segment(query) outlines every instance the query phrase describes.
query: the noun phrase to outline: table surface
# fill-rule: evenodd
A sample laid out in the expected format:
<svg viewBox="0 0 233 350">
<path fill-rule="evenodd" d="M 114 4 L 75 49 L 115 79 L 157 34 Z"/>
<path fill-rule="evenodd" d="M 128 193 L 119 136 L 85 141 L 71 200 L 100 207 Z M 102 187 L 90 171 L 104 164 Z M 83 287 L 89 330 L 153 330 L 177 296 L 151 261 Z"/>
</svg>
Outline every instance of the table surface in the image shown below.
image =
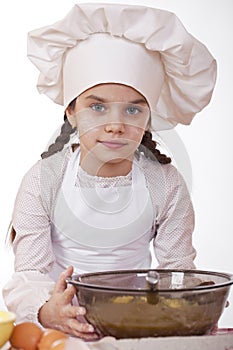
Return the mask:
<svg viewBox="0 0 233 350">
<path fill-rule="evenodd" d="M 112 337 L 106 337 L 98 341 L 94 342 L 90 342 L 86 343 L 76 338 L 69 338 L 70 341 L 66 349 L 69 350 L 73 350 L 75 345 L 81 350 L 89 350 L 133 350 L 131 349 L 140 350 L 154 350 L 156 347 L 156 350 L 170 350 L 171 348 L 174 350 L 184 350 L 188 349 L 193 350 L 223 350 L 227 349 L 229 350 L 233 350 L 233 328 L 222 328 L 213 332 L 209 335 L 195 336 L 175 337 L 151 338 L 129 339 L 123 339 L 117 340 Z M 10 350 L 10 345 L 8 341 L 0 350 Z M 79 346 L 83 344 L 83 346 Z"/>
</svg>

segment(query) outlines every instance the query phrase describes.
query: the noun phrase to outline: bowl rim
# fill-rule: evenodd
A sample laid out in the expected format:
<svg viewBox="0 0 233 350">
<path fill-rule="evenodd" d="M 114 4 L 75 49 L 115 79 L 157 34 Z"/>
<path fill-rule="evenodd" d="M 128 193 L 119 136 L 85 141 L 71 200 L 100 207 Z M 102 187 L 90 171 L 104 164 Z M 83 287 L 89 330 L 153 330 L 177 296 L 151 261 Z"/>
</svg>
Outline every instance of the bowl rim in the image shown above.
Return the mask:
<svg viewBox="0 0 233 350">
<path fill-rule="evenodd" d="M 6 320 L 0 320 L 0 324 L 3 324 L 8 323 L 13 321 L 13 323 L 16 319 L 16 314 L 10 311 L 4 310 L 0 310 L 0 316 L 1 314 L 1 313 L 6 314 L 9 316 Z"/>
<path fill-rule="evenodd" d="M 191 291 L 203 291 L 217 289 L 225 287 L 230 287 L 233 283 L 233 274 L 224 272 L 209 271 L 193 269 L 185 270 L 187 269 L 136 269 L 128 270 L 112 270 L 96 272 L 88 273 L 74 274 L 66 279 L 66 282 L 75 286 L 76 287 L 84 287 L 90 289 L 100 290 L 105 291 L 126 292 L 135 293 L 141 293 L 150 292 L 154 293 L 158 292 L 171 293 L 177 293 Z M 143 274 L 147 273 L 149 271 L 155 271 L 158 273 L 174 273 L 197 274 L 203 275 L 208 274 L 211 276 L 225 277 L 228 280 L 222 283 L 207 285 L 185 288 L 176 288 L 172 289 L 166 288 L 159 288 L 153 291 L 148 288 L 125 288 L 114 286 L 105 286 L 98 284 L 90 284 L 82 281 L 81 279 L 85 277 L 93 276 L 121 274 L 123 275 L 128 273 Z"/>
</svg>

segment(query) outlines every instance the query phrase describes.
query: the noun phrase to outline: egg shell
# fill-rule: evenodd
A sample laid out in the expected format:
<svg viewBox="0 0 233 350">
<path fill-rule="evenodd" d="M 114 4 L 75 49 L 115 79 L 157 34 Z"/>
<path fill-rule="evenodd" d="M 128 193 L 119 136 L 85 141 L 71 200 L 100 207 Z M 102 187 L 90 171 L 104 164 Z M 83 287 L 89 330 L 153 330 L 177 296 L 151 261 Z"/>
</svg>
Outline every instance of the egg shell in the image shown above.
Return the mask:
<svg viewBox="0 0 233 350">
<path fill-rule="evenodd" d="M 25 350 L 37 350 L 37 345 L 43 333 L 40 327 L 35 324 L 36 323 L 28 322 L 24 322 L 19 324 L 15 325 L 14 329 L 9 341 L 12 347 Z"/>
<path fill-rule="evenodd" d="M 38 350 L 50 350 L 52 344 L 57 340 L 64 339 L 68 338 L 68 335 L 61 331 L 53 329 L 46 329 L 43 334 L 38 344 Z"/>
<path fill-rule="evenodd" d="M 65 350 L 66 346 L 66 343 L 67 341 L 64 337 L 63 339 L 59 339 L 54 341 L 49 349 L 50 350 Z"/>
</svg>

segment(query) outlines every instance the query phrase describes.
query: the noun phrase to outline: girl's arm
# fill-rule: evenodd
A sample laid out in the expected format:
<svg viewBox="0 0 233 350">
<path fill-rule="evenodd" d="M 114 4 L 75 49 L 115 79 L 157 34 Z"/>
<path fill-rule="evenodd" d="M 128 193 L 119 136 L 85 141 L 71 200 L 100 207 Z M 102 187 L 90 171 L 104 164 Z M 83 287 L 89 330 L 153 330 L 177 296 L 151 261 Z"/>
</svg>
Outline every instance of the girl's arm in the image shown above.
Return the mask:
<svg viewBox="0 0 233 350">
<path fill-rule="evenodd" d="M 41 306 L 45 304 L 50 297 L 54 288 L 55 283 L 49 278 L 48 274 L 43 274 L 38 271 L 21 271 L 19 272 L 15 272 L 12 277 L 8 282 L 3 289 L 3 295 L 4 301 L 8 309 L 9 310 L 15 313 L 17 317 L 16 320 L 17 323 L 26 322 L 33 322 L 39 324 L 38 316 L 38 312 Z"/>
<path fill-rule="evenodd" d="M 7 307 L 17 315 L 17 323 L 29 321 L 39 323 L 44 327 L 49 328 L 55 328 L 86 339 L 96 339 L 93 327 L 85 323 L 79 322 L 78 315 L 83 315 L 86 311 L 81 307 L 72 305 L 72 300 L 75 294 L 75 289 L 67 286 L 65 280 L 73 271 L 71 267 L 61 274 L 56 283 L 50 278 L 49 274 L 55 261 L 51 236 L 50 217 L 49 203 L 52 203 L 55 197 L 53 186 L 55 179 L 45 168 L 41 169 L 41 162 L 38 162 L 25 176 L 20 187 L 15 203 L 13 218 L 13 226 L 16 233 L 13 243 L 13 247 L 15 255 L 15 272 L 12 277 L 3 290 L 3 296 Z"/>
<path fill-rule="evenodd" d="M 28 321 L 38 322 L 37 316 L 39 308 L 48 300 L 54 287 L 54 281 L 49 277 L 49 273 L 54 262 L 54 257 L 51 240 L 50 231 L 50 222 L 48 213 L 42 201 L 41 194 L 41 189 L 42 185 L 41 178 L 41 162 L 37 162 L 24 177 L 18 192 L 15 203 L 12 220 L 12 224 L 15 234 L 12 244 L 15 256 L 14 266 L 15 272 L 12 277 L 3 290 L 3 296 L 7 307 L 17 315 L 17 322 Z"/>
<path fill-rule="evenodd" d="M 171 165 L 164 165 L 162 168 L 164 173 L 160 186 L 164 188 L 163 193 L 164 193 L 163 204 L 161 207 L 156 220 L 157 232 L 154 241 L 155 254 L 159 264 L 158 268 L 170 268 L 191 269 L 195 268 L 194 261 L 196 253 L 192 243 L 192 235 L 194 228 L 194 213 L 190 195 L 184 180 L 175 167 Z"/>
<path fill-rule="evenodd" d="M 86 312 L 85 308 L 72 305 L 72 301 L 75 296 L 76 291 L 74 286 L 67 287 L 66 280 L 67 277 L 72 275 L 73 271 L 72 267 L 69 268 L 61 274 L 56 284 L 49 278 L 47 274 L 42 274 L 37 271 L 16 272 L 3 290 L 3 295 L 8 309 L 14 312 L 17 316 L 16 323 L 27 322 L 33 322 L 45 328 L 55 328 L 72 335 L 88 340 L 93 340 L 98 339 L 99 336 L 94 332 L 93 326 L 87 323 L 83 318 Z"/>
</svg>

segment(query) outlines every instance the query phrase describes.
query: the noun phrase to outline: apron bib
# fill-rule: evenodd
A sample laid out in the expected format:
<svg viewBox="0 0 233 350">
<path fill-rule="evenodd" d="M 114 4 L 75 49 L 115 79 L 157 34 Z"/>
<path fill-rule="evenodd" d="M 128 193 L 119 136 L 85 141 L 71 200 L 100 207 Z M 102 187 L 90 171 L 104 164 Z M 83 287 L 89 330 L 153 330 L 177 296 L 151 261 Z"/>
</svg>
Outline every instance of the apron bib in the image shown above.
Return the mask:
<svg viewBox="0 0 233 350">
<path fill-rule="evenodd" d="M 93 272 L 107 270 L 145 268 L 150 267 L 151 259 L 149 245 L 153 235 L 152 231 L 154 215 L 151 201 L 144 174 L 137 164 L 133 162 L 132 173 L 132 185 L 128 186 L 94 187 L 84 187 L 80 186 L 77 175 L 79 164 L 79 148 L 72 155 L 69 161 L 60 191 L 58 193 L 53 215 L 52 228 L 52 239 L 56 261 L 51 272 L 52 277 L 56 278 L 68 265 L 73 265 L 76 273 Z"/>
</svg>

